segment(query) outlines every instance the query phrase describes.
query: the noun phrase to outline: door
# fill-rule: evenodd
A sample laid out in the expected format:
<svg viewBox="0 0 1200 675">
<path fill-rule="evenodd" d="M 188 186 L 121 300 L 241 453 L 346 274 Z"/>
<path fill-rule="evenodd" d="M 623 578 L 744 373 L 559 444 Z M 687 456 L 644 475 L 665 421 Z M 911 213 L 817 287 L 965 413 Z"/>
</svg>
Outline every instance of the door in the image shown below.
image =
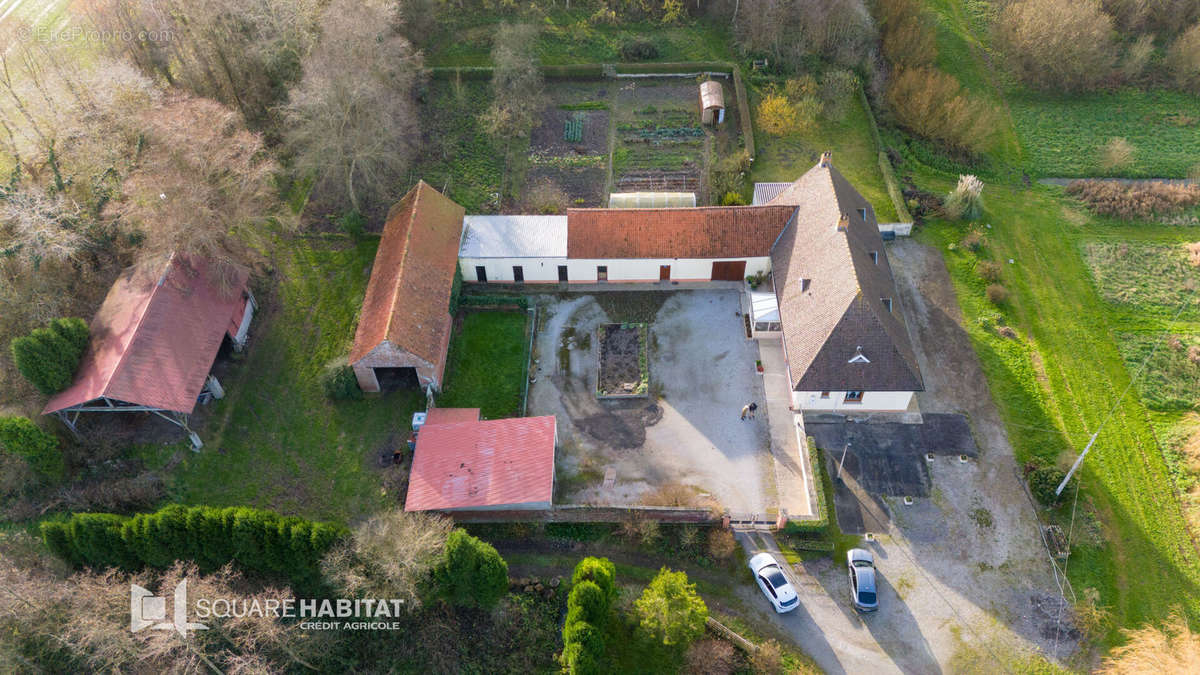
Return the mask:
<svg viewBox="0 0 1200 675">
<path fill-rule="evenodd" d="M 597 266 L 597 280 L 600 282 L 606 282 L 608 279 L 608 271 L 607 266 Z"/>
<path fill-rule="evenodd" d="M 660 270 L 659 281 L 670 281 L 670 275 L 671 265 L 661 265 Z"/>
<path fill-rule="evenodd" d="M 742 281 L 745 277 L 745 273 L 746 261 L 743 260 L 739 261 L 714 261 L 712 265 L 712 271 L 711 280 L 716 281 Z"/>
<path fill-rule="evenodd" d="M 513 274 L 514 282 L 519 284 L 524 282 L 523 270 L 523 266 L 513 266 Z"/>
<path fill-rule="evenodd" d="M 564 283 L 568 281 L 568 267 L 565 265 L 559 265 L 558 268 L 558 281 Z"/>
<path fill-rule="evenodd" d="M 487 279 L 486 268 L 483 266 L 476 266 L 476 275 L 478 283 L 487 283 Z"/>
</svg>

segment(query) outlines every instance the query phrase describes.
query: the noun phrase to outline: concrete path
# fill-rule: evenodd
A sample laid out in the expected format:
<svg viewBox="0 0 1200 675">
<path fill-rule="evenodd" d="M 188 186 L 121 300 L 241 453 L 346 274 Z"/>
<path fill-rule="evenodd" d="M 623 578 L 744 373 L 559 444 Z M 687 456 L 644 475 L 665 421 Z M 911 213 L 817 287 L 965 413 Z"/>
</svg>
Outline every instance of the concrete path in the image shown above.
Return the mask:
<svg viewBox="0 0 1200 675">
<path fill-rule="evenodd" d="M 791 392 L 788 382 L 785 359 L 781 340 L 758 340 L 758 349 L 764 369 L 763 382 L 766 403 L 765 409 L 771 441 L 770 445 L 775 468 L 779 507 L 788 517 L 797 518 L 814 516 L 812 493 L 813 483 L 804 433 L 802 416 L 791 411 Z"/>
</svg>

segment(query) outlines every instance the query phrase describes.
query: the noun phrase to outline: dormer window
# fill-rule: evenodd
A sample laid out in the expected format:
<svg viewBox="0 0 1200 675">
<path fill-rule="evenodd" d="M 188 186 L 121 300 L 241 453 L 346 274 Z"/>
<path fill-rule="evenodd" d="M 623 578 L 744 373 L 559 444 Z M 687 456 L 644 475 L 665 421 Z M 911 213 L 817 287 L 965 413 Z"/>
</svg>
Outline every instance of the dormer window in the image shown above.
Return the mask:
<svg viewBox="0 0 1200 675">
<path fill-rule="evenodd" d="M 867 209 L 863 208 L 861 208 L 857 209 L 861 219 L 865 222 L 867 219 Z"/>
<path fill-rule="evenodd" d="M 889 313 L 892 312 L 893 307 L 891 298 L 881 298 L 882 303 Z"/>
<path fill-rule="evenodd" d="M 869 359 L 863 354 L 861 346 L 857 346 L 855 355 L 847 362 L 853 364 L 863 364 L 870 363 Z"/>
<path fill-rule="evenodd" d="M 801 292 L 807 292 L 810 286 L 811 279 L 803 278 L 801 281 Z"/>
<path fill-rule="evenodd" d="M 878 265 L 878 251 L 870 251 L 870 255 L 873 263 L 877 265 Z"/>
</svg>

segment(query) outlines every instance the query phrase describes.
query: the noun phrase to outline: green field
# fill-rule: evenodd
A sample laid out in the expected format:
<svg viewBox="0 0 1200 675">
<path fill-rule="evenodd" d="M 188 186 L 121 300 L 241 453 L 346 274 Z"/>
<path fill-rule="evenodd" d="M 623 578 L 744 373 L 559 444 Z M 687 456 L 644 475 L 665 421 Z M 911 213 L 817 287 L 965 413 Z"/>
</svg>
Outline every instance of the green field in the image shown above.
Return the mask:
<svg viewBox="0 0 1200 675">
<path fill-rule="evenodd" d="M 479 407 L 482 418 L 493 419 L 520 416 L 526 374 L 527 350 L 529 341 L 527 313 L 522 311 L 479 310 L 466 312 L 456 324 L 451 343 L 445 377 L 445 391 L 435 400 L 439 407 Z"/>
<path fill-rule="evenodd" d="M 1149 408 L 1160 411 L 1185 410 L 1195 409 L 1200 403 L 1200 337 L 1192 335 L 1172 335 L 1164 336 L 1158 332 L 1150 333 L 1121 333 L 1117 335 L 1119 347 L 1130 373 L 1136 373 L 1144 367 L 1144 375 L 1135 384 L 1140 397 Z"/>
<path fill-rule="evenodd" d="M 1172 320 L 1178 315 L 1183 320 L 1200 320 L 1200 307 L 1191 301 L 1200 285 L 1200 268 L 1189 262 L 1189 252 L 1186 244 L 1142 243 L 1134 241 L 1116 241 L 1111 240 L 1088 242 L 1082 247 L 1083 255 L 1102 298 L 1117 307 Z"/>
<path fill-rule="evenodd" d="M 302 238 L 278 240 L 274 262 L 278 289 L 273 296 L 259 298 L 263 305 L 256 317 L 246 357 L 234 365 L 225 385 L 227 396 L 217 404 L 204 434 L 205 448 L 198 454 L 187 452 L 173 476 L 177 500 L 192 504 L 257 506 L 316 519 L 348 522 L 397 501 L 400 496 L 386 492 L 378 465 L 379 452 L 405 440 L 412 412 L 425 407 L 420 391 L 403 391 L 357 401 L 332 402 L 325 397 L 318 379 L 324 365 L 348 353 L 378 240 L 371 238 L 355 244 L 343 239 Z"/>
</svg>

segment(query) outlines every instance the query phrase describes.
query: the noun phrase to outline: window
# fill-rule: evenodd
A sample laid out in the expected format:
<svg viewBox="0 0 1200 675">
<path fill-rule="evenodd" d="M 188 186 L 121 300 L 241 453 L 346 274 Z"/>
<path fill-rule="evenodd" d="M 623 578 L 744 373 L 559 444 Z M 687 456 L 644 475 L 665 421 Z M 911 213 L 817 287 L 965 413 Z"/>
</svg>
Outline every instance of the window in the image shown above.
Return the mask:
<svg viewBox="0 0 1200 675">
<path fill-rule="evenodd" d="M 769 330 L 769 322 L 763 322 L 755 322 L 754 330 L 758 332 L 767 331 Z"/>
<path fill-rule="evenodd" d="M 607 266 L 602 265 L 597 267 L 597 280 L 603 282 L 608 281 L 608 271 Z"/>
<path fill-rule="evenodd" d="M 558 278 L 559 282 L 568 282 L 568 267 L 565 265 L 559 265 L 558 268 Z"/>
<path fill-rule="evenodd" d="M 845 393 L 844 403 L 861 403 L 863 399 L 864 392 L 860 391 L 849 391 Z"/>
<path fill-rule="evenodd" d="M 487 283 L 487 279 L 486 268 L 483 266 L 476 266 L 475 268 L 477 280 L 480 283 Z"/>
<path fill-rule="evenodd" d="M 808 291 L 810 284 L 810 279 L 805 278 L 801 280 L 801 291 L 804 292 Z"/>
<path fill-rule="evenodd" d="M 882 302 L 887 311 L 892 312 L 892 298 L 881 298 L 881 302 Z"/>
<path fill-rule="evenodd" d="M 769 331 L 776 332 L 781 332 L 781 322 L 770 322 L 768 328 Z"/>
<path fill-rule="evenodd" d="M 867 220 L 867 209 L 863 208 L 859 208 L 858 210 L 857 208 L 858 214 L 859 214 L 861 219 L 865 221 Z"/>
<path fill-rule="evenodd" d="M 523 270 L 523 266 L 513 266 L 513 276 L 514 282 L 519 284 L 524 282 Z"/>
<path fill-rule="evenodd" d="M 878 251 L 872 251 L 871 250 L 870 255 L 874 264 L 878 265 Z"/>
<path fill-rule="evenodd" d="M 829 399 L 830 397 L 831 392 L 829 391 L 822 391 L 820 394 L 820 398 L 823 399 Z"/>
</svg>

